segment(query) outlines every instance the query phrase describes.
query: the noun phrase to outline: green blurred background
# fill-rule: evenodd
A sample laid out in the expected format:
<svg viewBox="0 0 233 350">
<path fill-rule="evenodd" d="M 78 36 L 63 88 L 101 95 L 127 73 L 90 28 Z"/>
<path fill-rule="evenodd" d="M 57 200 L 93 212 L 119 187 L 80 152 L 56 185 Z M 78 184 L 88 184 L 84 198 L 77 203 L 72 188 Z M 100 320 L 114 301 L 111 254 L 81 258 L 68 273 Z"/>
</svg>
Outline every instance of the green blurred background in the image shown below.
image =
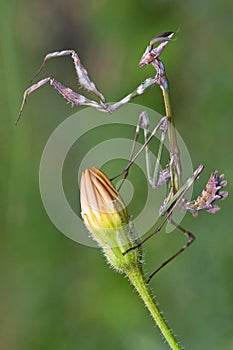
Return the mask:
<svg viewBox="0 0 233 350">
<path fill-rule="evenodd" d="M 160 32 L 180 29 L 177 41 L 169 46 L 163 56 L 170 82 L 172 99 L 177 128 L 188 146 L 195 167 L 201 163 L 206 164 L 206 170 L 196 186 L 195 193 L 199 192 L 212 170 L 216 168 L 225 173 L 228 183 L 229 198 L 221 204 L 222 210 L 215 215 L 201 213 L 197 220 L 186 214 L 183 225 L 195 232 L 197 239 L 194 245 L 154 278 L 152 286 L 167 319 L 185 348 L 190 350 L 213 349 L 229 350 L 233 348 L 233 289 L 232 266 L 233 262 L 232 207 L 232 110 L 232 22 L 232 1 L 154 1 L 150 0 L 86 1 L 73 0 L 61 1 L 0 0 L 1 114 L 1 183 L 0 304 L 0 350 L 79 349 L 167 349 L 146 310 L 126 280 L 108 268 L 100 251 L 77 244 L 64 236 L 51 223 L 43 207 L 39 193 L 38 176 L 40 157 L 47 139 L 56 127 L 73 112 L 63 99 L 51 87 L 45 87 L 30 97 L 20 124 L 16 128 L 14 124 L 21 102 L 22 94 L 46 53 L 71 47 L 77 51 L 97 84 L 110 101 L 119 99 L 129 92 L 141 81 L 154 73 L 151 68 L 138 69 L 138 61 L 149 40 Z M 175 232 L 171 235 L 161 234 L 146 245 L 146 268 L 150 271 L 184 243 L 181 233 Z M 49 75 L 76 89 L 76 79 L 70 58 L 62 58 L 50 62 L 41 77 Z M 158 90 L 149 92 L 135 101 L 155 109 L 163 113 L 162 99 Z M 73 193 L 75 199 L 79 193 Z"/>
</svg>

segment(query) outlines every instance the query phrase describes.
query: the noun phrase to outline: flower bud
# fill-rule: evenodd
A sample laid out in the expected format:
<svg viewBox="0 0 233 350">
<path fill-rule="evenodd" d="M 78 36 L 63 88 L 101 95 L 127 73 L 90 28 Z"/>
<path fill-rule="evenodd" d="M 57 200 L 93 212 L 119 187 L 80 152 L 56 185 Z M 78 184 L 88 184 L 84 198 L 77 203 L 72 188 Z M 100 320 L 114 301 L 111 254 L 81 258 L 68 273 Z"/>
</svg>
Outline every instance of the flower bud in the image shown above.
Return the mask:
<svg viewBox="0 0 233 350">
<path fill-rule="evenodd" d="M 117 270 L 126 272 L 133 265 L 140 266 L 140 253 L 138 248 L 135 249 L 124 255 L 123 253 L 130 248 L 137 244 L 136 236 L 129 218 L 127 210 L 115 187 L 103 172 L 96 168 L 90 168 L 92 169 L 87 169 L 82 173 L 80 189 L 81 189 L 81 201 L 82 217 L 87 228 L 90 232 L 92 237 L 98 244 L 102 248 L 107 259 Z"/>
</svg>

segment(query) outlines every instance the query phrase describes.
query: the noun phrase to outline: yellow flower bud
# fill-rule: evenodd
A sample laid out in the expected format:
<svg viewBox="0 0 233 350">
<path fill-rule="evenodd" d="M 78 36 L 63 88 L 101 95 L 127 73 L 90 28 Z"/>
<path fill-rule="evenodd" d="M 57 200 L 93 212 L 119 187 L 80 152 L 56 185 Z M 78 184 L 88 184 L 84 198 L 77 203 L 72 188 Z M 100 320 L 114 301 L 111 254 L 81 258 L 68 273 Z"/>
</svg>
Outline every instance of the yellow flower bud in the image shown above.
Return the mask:
<svg viewBox="0 0 233 350">
<path fill-rule="evenodd" d="M 114 186 L 103 172 L 96 168 L 87 169 L 82 173 L 80 189 L 81 189 L 81 201 L 82 217 L 87 228 L 90 232 L 92 237 L 99 245 L 102 248 L 107 259 L 114 267 L 120 271 L 125 271 L 136 265 L 140 266 L 140 253 L 138 248 L 124 255 L 123 253 L 130 248 L 137 244 L 135 233 L 132 223 L 130 222 L 127 210 L 119 194 Z"/>
<path fill-rule="evenodd" d="M 97 228 L 116 228 L 128 223 L 128 215 L 127 210 L 124 204 L 115 188 L 111 182 L 106 176 L 103 172 L 96 168 L 87 169 L 83 172 L 81 180 L 81 200 L 82 216 L 84 221 L 86 225 L 91 230 Z"/>
</svg>

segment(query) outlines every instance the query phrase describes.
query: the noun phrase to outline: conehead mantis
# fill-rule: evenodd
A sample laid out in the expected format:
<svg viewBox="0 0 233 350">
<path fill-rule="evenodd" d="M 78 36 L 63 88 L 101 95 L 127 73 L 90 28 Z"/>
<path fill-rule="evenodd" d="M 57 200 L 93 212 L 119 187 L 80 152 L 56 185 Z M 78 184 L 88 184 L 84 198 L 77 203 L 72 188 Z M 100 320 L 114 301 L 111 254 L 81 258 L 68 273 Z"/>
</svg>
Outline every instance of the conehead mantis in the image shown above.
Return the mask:
<svg viewBox="0 0 233 350">
<path fill-rule="evenodd" d="M 148 78 L 129 94 L 118 102 L 111 104 L 107 103 L 105 98 L 90 78 L 87 71 L 82 64 L 78 55 L 74 50 L 66 50 L 53 52 L 46 55 L 41 66 L 36 74 L 34 78 L 42 71 L 48 60 L 64 56 L 71 56 L 74 64 L 80 87 L 91 93 L 96 98 L 92 100 L 72 90 L 56 80 L 52 77 L 47 77 L 32 85 L 24 92 L 23 99 L 19 114 L 16 123 L 18 123 L 28 97 L 33 92 L 48 83 L 52 86 L 69 102 L 73 105 L 94 107 L 100 111 L 112 114 L 112 113 L 149 89 L 157 85 L 162 91 L 164 101 L 165 115 L 154 129 L 149 135 L 149 120 L 145 111 L 140 115 L 136 130 L 134 141 L 130 155 L 128 164 L 124 170 L 116 176 L 123 175 L 123 179 L 119 189 L 120 189 L 128 175 L 129 170 L 138 156 L 144 151 L 146 156 L 148 182 L 155 188 L 168 184 L 168 194 L 161 206 L 160 215 L 164 217 L 160 225 L 146 238 L 139 243 L 124 252 L 125 255 L 130 251 L 137 248 L 150 238 L 151 236 L 160 231 L 164 224 L 168 220 L 185 234 L 189 241 L 176 253 L 162 264 L 154 273 L 150 275 L 149 279 L 164 266 L 168 263 L 183 251 L 193 242 L 194 238 L 193 234 L 175 223 L 172 217 L 172 213 L 175 207 L 179 205 L 185 209 L 190 211 L 195 215 L 201 210 L 206 210 L 212 213 L 216 212 L 220 208 L 212 203 L 217 200 L 223 199 L 227 196 L 227 192 L 220 190 L 227 184 L 223 179 L 223 175 L 218 175 L 217 171 L 212 173 L 208 182 L 200 197 L 191 202 L 186 201 L 184 196 L 190 187 L 203 170 L 203 166 L 201 164 L 190 178 L 183 184 L 182 179 L 182 170 L 178 145 L 174 125 L 169 95 L 169 88 L 164 65 L 160 57 L 167 44 L 173 39 L 174 32 L 166 32 L 156 36 L 151 40 L 144 53 L 139 63 L 140 68 L 146 65 L 152 65 L 156 71 L 155 76 Z M 159 129 L 162 131 L 155 168 L 152 174 L 150 163 L 148 148 L 149 143 Z M 159 168 L 165 136 L 167 137 L 169 146 L 169 159 L 167 163 L 167 167 L 163 170 L 159 172 Z M 145 143 L 138 152 L 134 155 L 136 141 L 138 137 L 140 129 L 144 130 Z"/>
</svg>

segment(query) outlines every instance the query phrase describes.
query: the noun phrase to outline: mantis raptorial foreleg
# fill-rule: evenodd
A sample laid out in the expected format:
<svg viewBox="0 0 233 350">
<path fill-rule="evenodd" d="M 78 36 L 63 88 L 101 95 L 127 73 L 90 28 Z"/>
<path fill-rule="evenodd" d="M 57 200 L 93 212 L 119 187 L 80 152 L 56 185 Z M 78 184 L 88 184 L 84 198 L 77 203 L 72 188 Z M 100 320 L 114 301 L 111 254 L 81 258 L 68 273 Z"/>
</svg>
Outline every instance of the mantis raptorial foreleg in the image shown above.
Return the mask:
<svg viewBox="0 0 233 350">
<path fill-rule="evenodd" d="M 99 99 L 99 102 L 91 100 L 77 93 L 51 77 L 45 78 L 34 84 L 25 90 L 19 114 L 16 122 L 17 124 L 19 120 L 26 102 L 27 96 L 31 93 L 47 83 L 50 82 L 67 101 L 74 105 L 81 105 L 93 107 L 103 112 L 112 113 L 133 99 L 133 98 L 142 94 L 148 89 L 159 83 L 160 77 L 159 79 L 160 73 L 153 77 L 148 78 L 140 84 L 138 86 L 135 90 L 119 101 L 111 105 L 107 104 L 104 96 L 97 88 L 94 82 L 90 78 L 87 71 L 82 64 L 77 53 L 73 50 L 65 50 L 61 51 L 58 51 L 47 54 L 44 59 L 42 64 L 33 78 L 37 77 L 39 73 L 43 70 L 48 60 L 64 56 L 71 56 L 74 64 L 80 87 L 89 92 Z M 157 57 L 161 54 L 167 44 L 171 39 L 174 34 L 173 32 L 168 32 L 157 36 L 151 41 L 150 46 L 153 52 L 153 55 Z M 153 49 L 153 44 L 161 42 L 157 48 Z"/>
<path fill-rule="evenodd" d="M 82 64 L 77 53 L 73 50 L 65 50 L 61 51 L 58 51 L 47 54 L 44 59 L 42 64 L 35 75 L 34 76 L 32 80 L 40 73 L 45 66 L 46 62 L 51 59 L 54 58 L 65 56 L 71 56 L 74 64 L 79 83 L 82 88 L 87 90 L 93 94 L 99 99 L 101 103 L 105 104 L 105 99 L 101 92 L 97 89 L 93 81 L 90 79 L 87 71 Z"/>
<path fill-rule="evenodd" d="M 73 105 L 81 106 L 81 105 L 93 107 L 99 109 L 100 105 L 96 102 L 88 99 L 86 97 L 75 92 L 71 89 L 65 86 L 53 78 L 49 77 L 47 77 L 34 84 L 24 91 L 23 98 L 20 110 L 16 123 L 17 124 L 21 116 L 24 107 L 27 101 L 27 98 L 30 94 L 44 85 L 48 83 L 56 89 L 67 101 Z"/>
</svg>

